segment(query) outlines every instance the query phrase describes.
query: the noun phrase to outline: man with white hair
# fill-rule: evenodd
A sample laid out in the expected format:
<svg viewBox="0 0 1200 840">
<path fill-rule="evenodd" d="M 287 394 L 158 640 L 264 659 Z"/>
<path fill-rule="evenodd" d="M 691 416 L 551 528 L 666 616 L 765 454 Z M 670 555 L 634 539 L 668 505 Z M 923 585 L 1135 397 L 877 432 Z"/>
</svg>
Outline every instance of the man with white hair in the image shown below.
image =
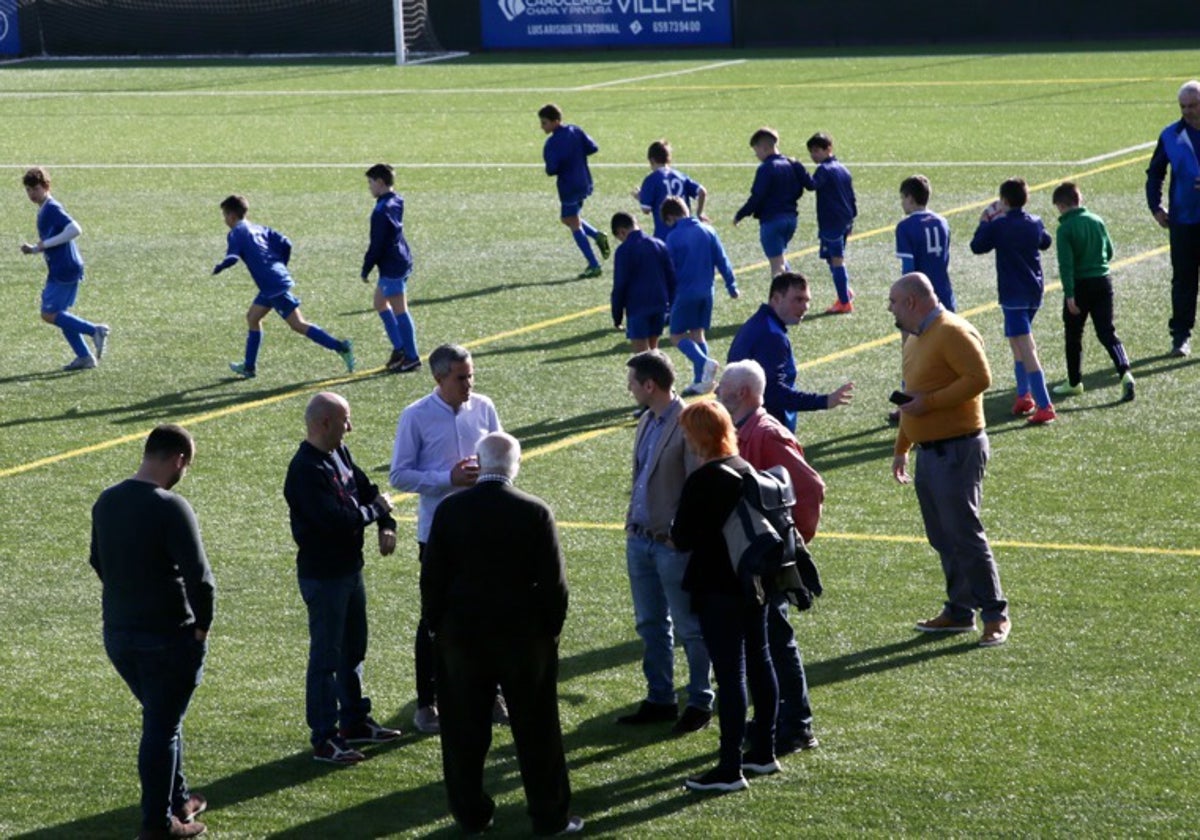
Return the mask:
<svg viewBox="0 0 1200 840">
<path fill-rule="evenodd" d="M 792 433 L 762 407 L 766 378 L 762 368 L 754 359 L 730 363 L 725 370 L 717 389 L 717 398 L 729 412 L 737 429 L 739 455 L 759 470 L 782 465 L 791 478 L 797 499 L 792 512 L 797 529 L 807 544 L 813 539 L 819 522 L 826 484 L 805 459 L 802 448 Z M 812 713 L 802 659 L 789 618 L 789 606 L 786 596 L 773 594 L 767 616 L 768 643 L 780 691 L 780 700 L 776 734 L 776 754 L 781 755 L 816 747 L 818 742 L 812 731 Z"/>
<path fill-rule="evenodd" d="M 483 789 L 483 766 L 491 740 L 492 709 L 497 683 L 505 696 L 534 834 L 577 833 L 584 821 L 569 815 L 570 790 L 557 703 L 558 640 L 566 615 L 569 591 L 553 513 L 543 501 L 512 486 L 519 469 L 520 444 L 503 431 L 483 436 L 478 445 L 479 474 L 473 487 L 444 499 L 433 516 L 421 572 L 422 620 L 434 636 L 434 655 L 439 698 L 444 779 L 451 813 L 466 834 L 490 828 L 496 805 Z"/>
<path fill-rule="evenodd" d="M 1172 314 L 1168 325 L 1172 336 L 1171 356 L 1184 357 L 1191 353 L 1190 335 L 1195 323 L 1197 295 L 1200 290 L 1200 156 L 1200 81 L 1190 79 L 1179 88 L 1178 99 L 1182 119 L 1167 126 L 1161 133 L 1146 173 L 1146 198 L 1151 213 L 1161 227 L 1168 229 L 1172 268 Z M 1171 171 L 1169 193 L 1169 212 L 1162 204 L 1163 184 L 1169 167 Z"/>
</svg>

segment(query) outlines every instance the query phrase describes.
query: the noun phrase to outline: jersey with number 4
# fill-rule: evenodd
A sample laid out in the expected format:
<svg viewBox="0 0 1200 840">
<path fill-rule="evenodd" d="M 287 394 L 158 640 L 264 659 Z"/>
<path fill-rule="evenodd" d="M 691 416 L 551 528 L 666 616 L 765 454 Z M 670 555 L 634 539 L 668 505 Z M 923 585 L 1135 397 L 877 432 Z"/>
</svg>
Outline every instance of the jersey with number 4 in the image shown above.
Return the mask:
<svg viewBox="0 0 1200 840">
<path fill-rule="evenodd" d="M 948 270 L 950 258 L 950 228 L 945 218 L 931 211 L 917 211 L 907 216 L 896 225 L 896 255 L 901 261 L 903 273 L 920 272 L 928 276 L 941 303 L 950 311 L 955 311 L 956 304 Z"/>
</svg>

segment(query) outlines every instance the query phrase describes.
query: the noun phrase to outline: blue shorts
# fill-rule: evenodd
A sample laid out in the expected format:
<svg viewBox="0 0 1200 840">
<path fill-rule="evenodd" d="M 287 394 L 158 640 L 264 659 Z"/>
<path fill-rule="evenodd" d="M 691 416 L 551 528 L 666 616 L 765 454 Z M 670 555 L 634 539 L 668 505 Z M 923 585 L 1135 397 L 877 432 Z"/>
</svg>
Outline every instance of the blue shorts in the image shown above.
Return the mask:
<svg viewBox="0 0 1200 840">
<path fill-rule="evenodd" d="M 561 206 L 560 213 L 560 218 L 567 218 L 581 215 L 584 202 L 587 196 L 578 196 L 567 199 L 560 197 Z"/>
<path fill-rule="evenodd" d="M 792 215 L 787 215 L 760 222 L 759 230 L 760 242 L 765 256 L 772 258 L 783 255 L 796 231 L 797 223 L 797 217 Z"/>
<path fill-rule="evenodd" d="M 270 297 L 260 294 L 254 299 L 253 304 L 275 310 L 285 320 L 300 306 L 301 300 L 289 291 Z"/>
<path fill-rule="evenodd" d="M 628 339 L 645 339 L 661 336 L 666 317 L 664 312 L 636 314 L 627 313 L 625 334 Z"/>
<path fill-rule="evenodd" d="M 709 296 L 702 298 L 690 298 L 677 300 L 673 303 L 670 315 L 670 331 L 672 335 L 682 334 L 695 329 L 706 329 L 710 327 L 713 302 L 713 298 Z"/>
<path fill-rule="evenodd" d="M 836 258 L 844 257 L 846 242 L 852 231 L 852 224 L 843 231 L 839 232 L 830 232 L 822 231 L 818 232 L 819 244 L 819 258 L 826 261 Z"/>
<path fill-rule="evenodd" d="M 79 283 L 75 282 L 71 283 L 57 282 L 47 282 L 43 290 L 41 300 L 41 312 L 46 314 L 67 311 L 76 301 Z"/>
<path fill-rule="evenodd" d="M 389 298 L 406 294 L 407 281 L 411 275 L 411 272 L 400 278 L 378 277 L 377 285 L 384 297 Z"/>
<path fill-rule="evenodd" d="M 1004 334 L 1006 338 L 1012 338 L 1032 334 L 1032 323 L 1038 311 L 1038 308 L 1003 308 L 1004 318 Z"/>
</svg>

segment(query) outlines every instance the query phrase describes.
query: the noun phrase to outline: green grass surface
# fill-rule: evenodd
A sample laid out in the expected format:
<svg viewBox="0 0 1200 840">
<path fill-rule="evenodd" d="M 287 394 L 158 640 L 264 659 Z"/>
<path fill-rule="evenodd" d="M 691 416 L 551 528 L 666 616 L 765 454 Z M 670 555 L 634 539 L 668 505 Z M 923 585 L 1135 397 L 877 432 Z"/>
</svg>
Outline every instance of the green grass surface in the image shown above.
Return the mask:
<svg viewBox="0 0 1200 840">
<path fill-rule="evenodd" d="M 601 60 L 491 58 L 407 68 L 371 64 L 14 66 L 0 71 L 0 157 L 9 187 L 0 192 L 2 355 L 0 370 L 0 835 L 126 837 L 137 828 L 137 706 L 102 653 L 98 583 L 86 562 L 90 506 L 100 490 L 134 471 L 144 435 L 158 421 L 185 422 L 198 438 L 198 461 L 179 489 L 197 509 L 220 591 L 206 674 L 187 719 L 189 776 L 213 803 L 206 819 L 215 837 L 418 836 L 449 833 L 436 739 L 408 736 L 353 770 L 331 770 L 310 760 L 302 711 L 306 632 L 281 486 L 309 394 L 332 386 L 353 403 L 355 458 L 384 484 L 398 411 L 433 386 L 429 375 L 378 376 L 389 349 L 358 273 L 371 203 L 361 172 L 377 159 L 395 163 L 417 266 L 410 290 L 423 352 L 446 340 L 471 343 L 479 387 L 527 449 L 520 485 L 546 498 L 561 520 L 573 600 L 563 639 L 561 704 L 577 811 L 595 836 L 700 837 L 894 835 L 1178 835 L 1195 833 L 1198 815 L 1195 567 L 1200 550 L 1194 475 L 1198 458 L 1195 362 L 1166 358 L 1170 276 L 1165 237 L 1143 204 L 1144 144 L 1178 114 L 1173 95 L 1200 64 L 1200 51 L 1085 52 L 787 57 L 692 53 L 671 61 L 618 53 Z M 716 728 L 680 740 L 611 725 L 643 692 L 620 534 L 631 445 L 624 342 L 605 312 L 610 280 L 574 281 L 583 263 L 559 222 L 552 182 L 541 173 L 537 107 L 553 100 L 597 139 L 596 193 L 584 214 L 603 228 L 642 178 L 647 143 L 668 136 L 680 167 L 709 188 L 709 211 L 739 272 L 742 299 L 717 298 L 712 336 L 718 354 L 765 295 L 768 279 L 753 224 L 729 226 L 752 181 L 751 131 L 773 124 L 792 155 L 815 130 L 830 132 L 855 179 L 861 213 L 847 259 L 858 296 L 853 317 L 813 317 L 792 333 L 805 389 L 826 391 L 852 378 L 853 405 L 802 417 L 798 435 L 829 486 L 822 533 L 813 545 L 828 594 L 796 623 L 809 671 L 820 750 L 785 759 L 785 772 L 726 798 L 688 795 L 679 783 L 715 760 Z M 986 340 L 996 382 L 986 400 L 993 448 L 983 507 L 1016 628 L 1007 647 L 979 651 L 970 639 L 916 637 L 910 623 L 939 609 L 942 582 L 910 489 L 892 483 L 886 397 L 898 380 L 898 341 L 886 308 L 900 180 L 918 170 L 933 179 L 933 207 L 951 218 L 955 292 Z M 1086 394 L 1061 401 L 1055 425 L 1031 430 L 1008 416 L 1013 373 L 995 300 L 993 262 L 966 249 L 979 209 L 1014 174 L 1036 186 L 1030 207 L 1055 227 L 1049 188 L 1068 177 L 1079 179 L 1088 206 L 1107 219 L 1118 250 L 1116 320 L 1138 376 L 1138 401 L 1124 406 L 1106 356 L 1090 334 L 1085 341 Z M 249 195 L 252 217 L 294 239 L 293 270 L 307 319 L 355 342 L 364 372 L 345 378 L 338 359 L 269 320 L 256 381 L 232 381 L 225 363 L 240 358 L 252 285 L 243 268 L 209 276 L 225 245 L 218 202 L 231 191 Z M 34 234 L 34 211 L 18 183 L 23 166 L 49 165 L 56 195 L 81 224 L 88 274 L 75 311 L 113 326 L 110 351 L 97 371 L 58 374 L 70 355 L 59 334 L 36 318 L 43 266 L 16 247 Z M 367 558 L 372 638 L 365 676 L 380 719 L 407 727 L 414 707 L 411 642 L 419 606 L 412 518 L 394 558 Z M 495 835 L 521 835 L 528 827 L 510 736 L 499 730 L 486 777 L 499 804 Z M 812 199 L 804 199 L 794 262 L 813 278 L 816 313 L 833 299 L 827 269 L 815 259 Z M 1034 326 L 1051 382 L 1063 378 L 1058 289 Z"/>
</svg>

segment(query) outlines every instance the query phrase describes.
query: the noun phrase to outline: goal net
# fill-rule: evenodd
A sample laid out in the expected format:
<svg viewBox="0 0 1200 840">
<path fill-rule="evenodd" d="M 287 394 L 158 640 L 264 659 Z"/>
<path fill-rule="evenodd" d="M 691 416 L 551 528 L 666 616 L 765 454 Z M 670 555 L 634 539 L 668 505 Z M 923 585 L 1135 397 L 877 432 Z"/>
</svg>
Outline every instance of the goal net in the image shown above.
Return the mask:
<svg viewBox="0 0 1200 840">
<path fill-rule="evenodd" d="M 17 0 L 17 14 L 22 56 L 62 57 L 375 56 L 397 54 L 397 60 L 415 61 L 448 56 L 435 35 L 428 0 Z"/>
</svg>

